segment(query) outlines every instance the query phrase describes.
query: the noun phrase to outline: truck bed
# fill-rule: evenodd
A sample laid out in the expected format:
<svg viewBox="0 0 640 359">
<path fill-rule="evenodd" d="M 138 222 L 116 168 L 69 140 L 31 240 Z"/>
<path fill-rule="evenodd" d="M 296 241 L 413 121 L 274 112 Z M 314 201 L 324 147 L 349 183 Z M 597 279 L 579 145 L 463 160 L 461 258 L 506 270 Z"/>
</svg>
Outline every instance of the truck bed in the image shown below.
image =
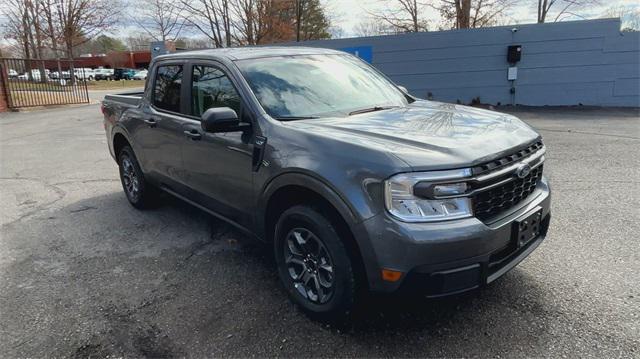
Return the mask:
<svg viewBox="0 0 640 359">
<path fill-rule="evenodd" d="M 144 92 L 129 92 L 125 93 L 105 95 L 103 102 L 110 102 L 117 103 L 122 105 L 126 105 L 130 107 L 137 107 L 139 104 L 143 96 Z"/>
</svg>

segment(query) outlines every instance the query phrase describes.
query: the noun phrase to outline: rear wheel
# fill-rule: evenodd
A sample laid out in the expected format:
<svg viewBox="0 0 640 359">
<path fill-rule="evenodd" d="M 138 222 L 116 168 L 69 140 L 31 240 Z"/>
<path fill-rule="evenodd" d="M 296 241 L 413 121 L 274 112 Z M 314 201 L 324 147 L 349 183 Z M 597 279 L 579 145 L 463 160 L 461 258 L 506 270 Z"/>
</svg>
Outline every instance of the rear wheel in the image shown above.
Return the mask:
<svg viewBox="0 0 640 359">
<path fill-rule="evenodd" d="M 299 205 L 286 210 L 281 216 L 276 226 L 275 241 L 275 255 L 280 277 L 291 299 L 297 304 L 308 314 L 316 319 L 327 321 L 333 321 L 346 318 L 350 313 L 354 304 L 356 282 L 350 258 L 346 249 L 335 227 L 326 216 L 319 211 L 309 206 Z"/>
<path fill-rule="evenodd" d="M 122 186 L 129 202 L 136 208 L 141 209 L 152 207 L 158 203 L 159 191 L 151 184 L 147 182 L 136 158 L 133 151 L 130 146 L 124 146 L 118 156 L 119 169 Z"/>
</svg>

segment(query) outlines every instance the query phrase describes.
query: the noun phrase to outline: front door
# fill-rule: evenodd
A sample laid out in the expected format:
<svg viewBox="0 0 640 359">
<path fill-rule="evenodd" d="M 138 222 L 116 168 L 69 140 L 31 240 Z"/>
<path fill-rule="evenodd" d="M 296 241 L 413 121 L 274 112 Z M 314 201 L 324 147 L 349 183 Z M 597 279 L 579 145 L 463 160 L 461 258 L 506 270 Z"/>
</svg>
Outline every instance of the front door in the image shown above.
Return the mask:
<svg viewBox="0 0 640 359">
<path fill-rule="evenodd" d="M 191 72 L 190 101 L 191 121 L 184 121 L 183 126 L 184 136 L 182 150 L 184 184 L 194 191 L 192 199 L 235 222 L 244 226 L 250 226 L 252 221 L 251 208 L 253 204 L 252 167 L 252 133 L 250 129 L 244 132 L 207 133 L 202 130 L 199 118 L 207 109 L 215 107 L 228 107 L 234 110 L 245 123 L 251 121 L 239 95 L 231 80 L 222 67 L 209 63 L 195 64 L 189 67 Z"/>
</svg>

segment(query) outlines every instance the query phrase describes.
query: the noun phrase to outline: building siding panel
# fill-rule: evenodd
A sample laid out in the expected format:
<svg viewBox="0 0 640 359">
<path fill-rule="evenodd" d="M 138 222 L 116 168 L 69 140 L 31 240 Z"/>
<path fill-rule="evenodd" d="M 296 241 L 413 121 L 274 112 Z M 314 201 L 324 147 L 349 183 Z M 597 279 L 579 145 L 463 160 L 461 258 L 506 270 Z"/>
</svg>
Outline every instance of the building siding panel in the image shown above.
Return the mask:
<svg viewBox="0 0 640 359">
<path fill-rule="evenodd" d="M 640 74 L 640 32 L 620 32 L 620 19 L 591 20 L 543 24 L 518 25 L 478 29 L 417 33 L 398 35 L 291 43 L 287 45 L 316 46 L 337 49 L 364 47 L 371 48 L 370 62 L 399 84 L 408 88 L 414 95 L 424 98 L 430 95 L 436 100 L 469 103 L 478 96 L 482 102 L 492 104 L 557 105 L 638 106 L 640 102 L 639 84 Z M 518 64 L 518 79 L 512 83 L 507 80 L 508 63 L 506 59 L 507 47 L 514 44 L 522 45 L 522 59 Z M 513 84 L 515 95 L 509 93 Z"/>
</svg>

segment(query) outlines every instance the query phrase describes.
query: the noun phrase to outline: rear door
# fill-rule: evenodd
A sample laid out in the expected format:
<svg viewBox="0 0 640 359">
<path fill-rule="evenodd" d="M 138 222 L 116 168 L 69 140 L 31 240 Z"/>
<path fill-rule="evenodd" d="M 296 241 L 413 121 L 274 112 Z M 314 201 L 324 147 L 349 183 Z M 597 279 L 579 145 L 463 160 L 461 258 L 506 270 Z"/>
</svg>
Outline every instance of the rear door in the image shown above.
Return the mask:
<svg viewBox="0 0 640 359">
<path fill-rule="evenodd" d="M 252 179 L 253 131 L 217 133 L 207 133 L 202 130 L 200 120 L 201 116 L 207 109 L 217 107 L 231 107 L 243 122 L 252 123 L 252 116 L 242 100 L 234 84 L 234 80 L 224 66 L 212 61 L 202 61 L 189 64 L 189 113 L 191 120 L 184 123 L 183 130 L 186 134 L 182 145 L 184 176 L 182 180 L 190 188 L 194 190 L 194 200 L 233 221 L 246 227 L 251 225 L 252 217 L 253 196 Z"/>
<path fill-rule="evenodd" d="M 184 62 L 159 62 L 155 68 L 153 78 L 149 81 L 147 91 L 148 106 L 144 106 L 134 138 L 142 150 L 141 162 L 143 170 L 156 180 L 172 188 L 177 185 L 182 164 L 181 151 L 181 143 L 184 139 L 182 127 L 187 105 L 183 100 L 187 89 L 183 86 L 185 77 Z"/>
</svg>

